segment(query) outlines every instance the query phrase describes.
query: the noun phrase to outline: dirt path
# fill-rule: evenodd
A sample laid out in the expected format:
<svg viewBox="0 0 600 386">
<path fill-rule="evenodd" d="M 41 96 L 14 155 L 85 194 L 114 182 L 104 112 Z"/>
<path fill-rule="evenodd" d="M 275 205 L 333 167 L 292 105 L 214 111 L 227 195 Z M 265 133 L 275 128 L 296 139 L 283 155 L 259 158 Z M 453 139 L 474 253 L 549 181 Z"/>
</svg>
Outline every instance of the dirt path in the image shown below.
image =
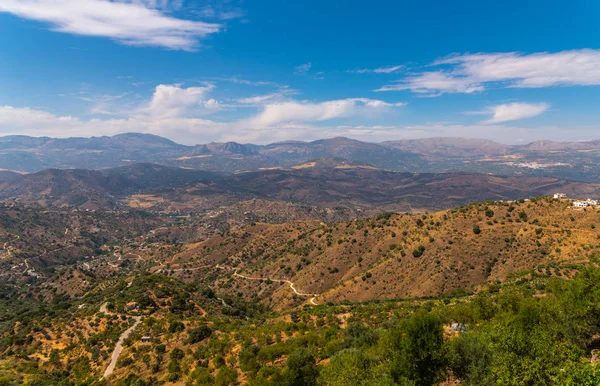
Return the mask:
<svg viewBox="0 0 600 386">
<path fill-rule="evenodd" d="M 103 379 L 109 376 L 113 373 L 120 355 L 123 349 L 123 344 L 126 339 L 132 334 L 136 327 L 140 324 L 142 320 L 142 316 L 134 316 L 135 323 L 125 331 L 121 334 L 111 356 L 111 360 L 103 375 L 101 379 Z M 99 311 L 108 315 L 115 314 L 107 311 L 107 303 L 103 303 L 100 308 Z"/>
<path fill-rule="evenodd" d="M 313 305 L 317 306 L 316 299 L 320 294 L 310 294 L 301 292 L 297 290 L 294 283 L 288 280 L 267 278 L 261 278 L 249 277 L 244 275 L 238 274 L 238 270 L 236 269 L 233 274 L 233 276 L 241 278 L 248 280 L 262 280 L 264 281 L 269 280 L 273 282 L 285 283 L 289 285 L 292 290 L 296 295 L 306 297 L 310 297 L 309 302 Z M 169 271 L 177 272 L 188 271 L 192 271 L 204 269 L 212 267 L 219 269 L 223 269 L 227 270 L 228 268 L 221 266 L 218 264 L 214 266 L 212 265 L 208 265 L 197 267 L 186 268 L 170 269 Z M 219 298 L 223 304 L 225 306 L 229 307 L 229 305 L 224 302 L 224 300 Z M 163 269 L 161 268 L 156 271 L 156 273 L 160 273 Z M 160 266 L 164 266 L 163 262 L 159 262 Z"/>
<path fill-rule="evenodd" d="M 233 272 L 233 276 L 241 278 L 248 280 L 262 280 L 264 281 L 269 280 L 273 282 L 285 283 L 289 285 L 292 290 L 296 295 L 306 297 L 310 297 L 309 302 L 313 305 L 317 306 L 316 299 L 320 294 L 314 294 L 304 293 L 297 290 L 294 283 L 288 280 L 267 278 L 260 278 L 251 277 L 239 274 L 237 269 Z M 170 271 L 176 272 L 187 271 L 191 271 L 204 269 L 209 268 L 214 266 L 212 265 L 206 265 L 204 266 L 187 268 L 171 269 Z M 227 270 L 229 269 L 218 264 L 213 268 Z M 229 306 L 222 299 L 218 299 L 222 301 L 224 306 Z M 159 273 L 163 270 L 161 268 L 155 272 Z M 160 266 L 163 266 L 162 262 Z"/>
<path fill-rule="evenodd" d="M 16 237 L 14 240 L 10 241 L 4 243 L 3 248 L 7 253 L 8 257 L 12 257 L 13 255 L 12 251 L 12 247 L 9 247 L 9 245 L 19 240 L 20 238 L 21 237 L 17 235 L 13 235 Z"/>
<path fill-rule="evenodd" d="M 238 277 L 249 280 L 262 280 L 264 281 L 269 280 L 273 282 L 287 283 L 296 295 L 300 296 L 309 297 L 310 295 L 310 303 L 313 305 L 319 305 L 316 303 L 316 299 L 320 294 L 310 294 L 301 292 L 296 289 L 294 283 L 288 280 L 283 279 L 261 278 L 250 277 L 243 275 L 238 274 L 236 269 L 232 276 Z"/>
</svg>

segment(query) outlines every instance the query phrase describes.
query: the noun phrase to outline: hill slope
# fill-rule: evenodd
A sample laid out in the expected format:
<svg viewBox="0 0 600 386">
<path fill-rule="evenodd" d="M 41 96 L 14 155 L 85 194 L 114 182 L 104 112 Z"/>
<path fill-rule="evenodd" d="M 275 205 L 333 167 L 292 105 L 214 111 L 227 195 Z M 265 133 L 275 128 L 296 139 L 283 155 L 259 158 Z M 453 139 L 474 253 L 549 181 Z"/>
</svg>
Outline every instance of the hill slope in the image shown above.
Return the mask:
<svg viewBox="0 0 600 386">
<path fill-rule="evenodd" d="M 117 197 L 142 190 L 149 191 L 179 187 L 202 180 L 218 179 L 216 175 L 203 171 L 189 170 L 149 164 L 136 164 L 133 165 L 99 171 L 93 170 L 71 169 L 64 170 L 56 169 L 51 169 L 40 172 L 22 175 L 0 184 L 0 197 L 16 199 L 26 203 L 51 204 L 57 206 L 74 206 L 88 209 L 111 208 L 118 202 Z"/>
<path fill-rule="evenodd" d="M 169 206 L 183 210 L 187 208 L 198 210 L 230 205 L 237 202 L 253 199 L 281 201 L 324 207 L 343 207 L 366 210 L 411 212 L 442 210 L 476 201 L 493 200 L 511 200 L 563 192 L 572 197 L 600 197 L 600 184 L 572 182 L 546 177 L 505 177 L 480 174 L 454 173 L 431 174 L 427 173 L 417 174 L 383 171 L 362 165 L 340 164 L 330 168 L 326 162 L 315 161 L 300 165 L 296 168 L 284 170 L 280 169 L 234 175 L 208 184 L 200 184 L 160 196 L 161 200 L 167 200 Z"/>
<path fill-rule="evenodd" d="M 549 270 L 552 274 L 569 275 L 569 264 L 585 262 L 600 253 L 598 222 L 600 218 L 595 210 L 582 211 L 574 209 L 566 202 L 543 198 L 530 202 L 475 204 L 462 208 L 425 215 L 383 215 L 372 219 L 330 224 L 315 222 L 295 222 L 278 225 L 259 224 L 245 227 L 192 246 L 169 261 L 171 267 L 185 266 L 189 267 L 220 264 L 221 270 L 175 272 L 178 277 L 188 279 L 213 277 L 218 274 L 217 287 L 227 292 L 240 292 L 249 297 L 257 297 L 265 303 L 279 307 L 299 304 L 308 301 L 308 297 L 294 296 L 288 286 L 276 282 L 266 283 L 267 279 L 290 280 L 298 291 L 309 294 L 319 294 L 318 303 L 423 296 L 436 296 L 467 288 L 474 288 L 485 283 L 505 280 L 510 274 L 532 269 Z M 265 279 L 261 284 L 231 274 L 238 273 L 244 276 Z"/>
</svg>

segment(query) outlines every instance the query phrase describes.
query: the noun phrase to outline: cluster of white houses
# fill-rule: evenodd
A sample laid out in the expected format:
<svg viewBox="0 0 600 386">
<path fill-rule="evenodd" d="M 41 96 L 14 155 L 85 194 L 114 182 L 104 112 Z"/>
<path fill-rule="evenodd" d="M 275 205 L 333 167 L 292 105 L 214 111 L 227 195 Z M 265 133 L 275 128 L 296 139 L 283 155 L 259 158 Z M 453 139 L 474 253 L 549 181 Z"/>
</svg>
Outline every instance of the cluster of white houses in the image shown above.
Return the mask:
<svg viewBox="0 0 600 386">
<path fill-rule="evenodd" d="M 599 205 L 599 201 L 588 198 L 589 199 L 583 200 L 573 200 L 573 205 L 574 207 L 585 208 L 593 206 L 597 206 Z M 566 194 L 562 193 L 558 193 L 554 194 L 554 199 L 567 199 L 568 197 Z"/>
<path fill-rule="evenodd" d="M 582 208 L 593 206 L 597 206 L 598 204 L 598 200 L 586 199 L 588 200 L 577 200 L 573 202 L 573 206 L 576 207 L 584 207 Z"/>
</svg>

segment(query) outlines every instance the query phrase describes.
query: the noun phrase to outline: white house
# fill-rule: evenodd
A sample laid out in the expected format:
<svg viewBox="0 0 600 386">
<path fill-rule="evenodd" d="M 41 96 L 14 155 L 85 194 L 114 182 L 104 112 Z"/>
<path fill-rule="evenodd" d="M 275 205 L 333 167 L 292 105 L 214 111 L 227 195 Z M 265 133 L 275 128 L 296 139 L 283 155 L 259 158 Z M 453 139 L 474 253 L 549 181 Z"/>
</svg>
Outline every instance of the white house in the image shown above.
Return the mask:
<svg viewBox="0 0 600 386">
<path fill-rule="evenodd" d="M 567 198 L 567 195 L 563 193 L 555 193 L 554 195 L 554 199 L 563 199 Z"/>
<path fill-rule="evenodd" d="M 574 201 L 573 204 L 574 207 L 579 207 L 584 208 L 589 207 L 590 204 L 586 201 Z"/>
</svg>

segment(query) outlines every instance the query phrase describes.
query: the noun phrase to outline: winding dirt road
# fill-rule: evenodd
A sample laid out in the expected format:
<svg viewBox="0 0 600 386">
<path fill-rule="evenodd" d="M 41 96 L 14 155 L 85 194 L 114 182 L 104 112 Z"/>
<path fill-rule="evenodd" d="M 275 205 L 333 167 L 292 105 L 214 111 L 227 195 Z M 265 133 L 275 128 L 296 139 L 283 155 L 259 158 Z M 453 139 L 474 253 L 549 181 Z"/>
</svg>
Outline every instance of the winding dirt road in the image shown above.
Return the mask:
<svg viewBox="0 0 600 386">
<path fill-rule="evenodd" d="M 238 274 L 236 269 L 232 276 L 238 277 L 249 280 L 262 280 L 264 281 L 269 280 L 273 282 L 287 283 L 296 295 L 300 296 L 309 297 L 310 295 L 310 303 L 314 305 L 318 305 L 315 300 L 320 294 L 313 294 L 303 293 L 299 291 L 295 288 L 294 283 L 288 280 L 283 279 L 261 278 L 250 277 L 243 275 Z"/>
<path fill-rule="evenodd" d="M 103 379 L 109 376 L 113 373 L 117 363 L 119 357 L 123 349 L 123 344 L 125 340 L 131 335 L 137 326 L 141 323 L 142 317 L 140 316 L 133 316 L 135 323 L 125 331 L 121 334 L 111 356 L 111 361 L 105 371 L 101 379 Z M 101 306 L 99 311 L 108 315 L 115 314 L 107 311 L 107 303 L 101 304 Z"/>
<path fill-rule="evenodd" d="M 233 276 L 241 278 L 248 280 L 262 280 L 264 281 L 269 280 L 273 282 L 285 283 L 289 285 L 292 290 L 296 295 L 306 297 L 310 297 L 309 302 L 313 305 L 317 306 L 316 299 L 321 294 L 314 294 L 304 293 L 297 290 L 294 283 L 289 280 L 268 278 L 252 277 L 247 276 L 239 274 L 237 269 L 233 272 Z M 204 269 L 209 268 L 214 266 L 210 265 L 205 265 L 205 266 L 186 268 L 170 269 L 169 271 L 177 272 L 186 271 L 192 271 Z M 221 267 L 218 263 L 214 268 L 225 270 L 229 270 L 230 268 L 222 266 Z M 162 267 L 155 272 L 160 274 L 163 269 Z M 221 299 L 220 299 L 225 306 L 229 306 Z M 161 267 L 165 264 L 160 263 Z"/>
</svg>

